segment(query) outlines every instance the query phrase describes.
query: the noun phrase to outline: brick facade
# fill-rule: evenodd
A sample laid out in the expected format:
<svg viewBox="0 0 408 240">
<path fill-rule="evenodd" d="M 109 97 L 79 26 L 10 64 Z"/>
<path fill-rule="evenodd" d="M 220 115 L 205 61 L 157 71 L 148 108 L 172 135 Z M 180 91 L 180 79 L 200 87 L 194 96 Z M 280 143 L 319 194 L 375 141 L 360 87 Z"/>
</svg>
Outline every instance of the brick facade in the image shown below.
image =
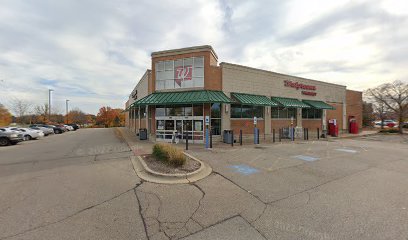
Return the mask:
<svg viewBox="0 0 408 240">
<path fill-rule="evenodd" d="M 269 71 L 224 62 L 218 65 L 218 57 L 211 46 L 199 46 L 197 47 L 187 48 L 156 52 L 152 53 L 151 70 L 147 70 L 136 86 L 133 92 L 137 90 L 137 100 L 151 93 L 155 92 L 155 66 L 158 61 L 173 60 L 192 57 L 204 57 L 204 87 L 198 88 L 189 88 L 165 90 L 159 91 L 186 91 L 199 89 L 214 90 L 221 90 L 230 98 L 232 92 L 244 93 L 260 95 L 271 97 L 278 97 L 295 98 L 301 100 L 315 100 L 325 102 L 333 106 L 336 110 L 327 110 L 321 119 L 301 119 L 301 109 L 298 109 L 297 119 L 293 120 L 293 126 L 296 127 L 308 128 L 313 131 L 325 129 L 329 119 L 336 119 L 341 133 L 348 130 L 348 119 L 350 115 L 356 117 L 360 129 L 362 125 L 362 93 L 357 91 L 347 90 L 345 86 L 287 75 Z M 243 130 L 243 134 L 247 137 L 252 137 L 254 128 L 253 119 L 234 119 L 230 118 L 230 104 L 223 104 L 221 108 L 222 121 L 221 130 L 230 129 L 234 130 L 235 135 L 239 134 L 239 130 Z M 272 134 L 274 128 L 276 133 L 279 128 L 285 128 L 292 125 L 290 119 L 275 119 L 271 118 L 271 112 L 269 106 L 264 112 L 264 119 L 259 119 L 257 127 L 260 129 L 260 135 L 267 135 Z M 155 107 L 150 105 L 148 113 L 148 119 L 137 119 L 133 120 L 126 116 L 126 126 L 136 131 L 140 128 L 149 128 L 148 132 L 154 134 L 156 129 L 155 112 Z M 313 86 L 315 95 L 313 96 L 304 93 L 302 88 L 285 85 L 285 81 L 306 85 Z M 204 109 L 204 116 L 210 116 L 210 104 L 205 104 Z M 136 101 L 130 96 L 127 102 L 127 106 Z"/>
</svg>

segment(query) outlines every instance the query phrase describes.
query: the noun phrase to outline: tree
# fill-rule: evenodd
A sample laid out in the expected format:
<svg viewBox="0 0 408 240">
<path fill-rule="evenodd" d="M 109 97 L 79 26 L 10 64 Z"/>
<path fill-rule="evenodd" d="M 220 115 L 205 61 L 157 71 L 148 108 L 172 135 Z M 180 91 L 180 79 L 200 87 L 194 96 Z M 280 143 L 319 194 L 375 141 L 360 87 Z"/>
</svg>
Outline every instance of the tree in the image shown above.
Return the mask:
<svg viewBox="0 0 408 240">
<path fill-rule="evenodd" d="M 372 126 L 372 122 L 375 120 L 375 116 L 374 112 L 373 105 L 374 104 L 370 103 L 363 101 L 363 121 L 363 126 Z"/>
<path fill-rule="evenodd" d="M 37 117 L 36 122 L 40 122 L 44 123 L 47 122 L 48 118 L 48 112 L 49 107 L 47 103 L 42 104 L 44 105 L 38 105 L 34 107 L 34 113 L 35 113 Z"/>
<path fill-rule="evenodd" d="M 113 109 L 110 107 L 105 107 L 105 106 L 100 108 L 96 118 L 96 121 L 97 125 L 102 125 L 106 127 L 111 127 L 116 126 L 116 127 L 125 125 L 124 124 L 124 117 L 123 110 L 121 109 Z"/>
<path fill-rule="evenodd" d="M 83 124 L 87 123 L 87 117 L 85 113 L 80 110 L 81 109 L 76 108 L 76 109 L 71 110 L 66 117 L 66 121 L 69 123 Z"/>
<path fill-rule="evenodd" d="M 403 123 L 408 113 L 408 84 L 400 81 L 395 81 L 391 83 L 386 83 L 374 88 L 371 88 L 366 91 L 367 96 L 371 99 L 372 102 L 376 103 L 379 107 L 383 107 L 388 110 L 394 113 L 397 117 L 399 122 L 398 127 L 399 125 L 399 133 L 402 134 L 403 132 Z"/>
<path fill-rule="evenodd" d="M 0 103 L 0 126 L 6 126 L 10 124 L 12 120 L 12 117 L 10 113 L 6 107 L 5 109 L 5 106 Z"/>
<path fill-rule="evenodd" d="M 30 112 L 32 105 L 32 103 L 28 101 L 21 99 L 15 98 L 11 100 L 11 108 L 17 117 L 19 123 L 25 123 L 26 118 L 25 116 Z"/>
</svg>

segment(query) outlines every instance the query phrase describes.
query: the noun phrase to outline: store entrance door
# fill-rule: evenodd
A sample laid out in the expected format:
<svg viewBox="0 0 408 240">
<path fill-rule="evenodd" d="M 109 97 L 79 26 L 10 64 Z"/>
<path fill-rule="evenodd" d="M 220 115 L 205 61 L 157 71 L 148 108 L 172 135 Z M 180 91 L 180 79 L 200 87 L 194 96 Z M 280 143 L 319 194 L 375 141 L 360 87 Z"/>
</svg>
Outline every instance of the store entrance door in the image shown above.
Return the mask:
<svg viewBox="0 0 408 240">
<path fill-rule="evenodd" d="M 184 142 L 186 138 L 186 133 L 188 134 L 188 138 L 190 142 L 195 143 L 204 143 L 203 135 L 204 137 L 203 125 L 203 121 L 204 121 L 203 117 L 156 117 L 156 124 L 157 127 L 156 132 L 156 140 L 164 142 L 172 142 L 173 137 L 174 133 L 177 137 L 180 137 L 180 140 Z"/>
</svg>

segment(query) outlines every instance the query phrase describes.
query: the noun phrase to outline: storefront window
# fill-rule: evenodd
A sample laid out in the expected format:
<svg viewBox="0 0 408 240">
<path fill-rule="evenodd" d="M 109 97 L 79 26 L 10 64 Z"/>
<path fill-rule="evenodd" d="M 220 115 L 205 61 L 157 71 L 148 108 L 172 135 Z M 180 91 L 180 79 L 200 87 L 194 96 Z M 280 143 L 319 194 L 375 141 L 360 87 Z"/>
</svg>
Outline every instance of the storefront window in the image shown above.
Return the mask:
<svg viewBox="0 0 408 240">
<path fill-rule="evenodd" d="M 146 106 L 142 106 L 141 108 L 140 106 L 140 118 L 146 118 Z"/>
<path fill-rule="evenodd" d="M 204 57 L 193 57 L 191 58 L 187 58 L 168 61 L 162 61 L 156 62 L 155 66 L 156 90 L 167 89 L 183 88 L 204 87 Z"/>
<path fill-rule="evenodd" d="M 221 129 L 221 104 L 219 103 L 213 103 L 211 106 L 211 130 L 213 135 L 220 135 Z"/>
<path fill-rule="evenodd" d="M 241 114 L 242 112 L 241 105 L 233 104 L 231 106 L 231 118 L 241 118 Z"/>
<path fill-rule="evenodd" d="M 295 108 L 289 108 L 288 111 L 288 118 L 296 118 L 297 114 L 297 109 Z"/>
<path fill-rule="evenodd" d="M 221 133 L 221 119 L 211 119 L 211 127 L 212 135 L 220 135 Z"/>
<path fill-rule="evenodd" d="M 322 114 L 322 110 L 318 109 L 302 109 L 302 118 L 307 119 L 320 119 Z"/>
<path fill-rule="evenodd" d="M 253 108 L 254 116 L 254 117 L 261 118 L 263 118 L 264 114 L 263 116 L 264 112 L 264 107 L 262 106 L 256 106 Z"/>
<path fill-rule="evenodd" d="M 184 107 L 184 116 L 192 116 L 192 107 Z"/>
<path fill-rule="evenodd" d="M 251 118 L 255 117 L 259 118 L 263 118 L 263 115 L 264 107 L 262 106 L 242 105 L 234 104 L 232 105 L 231 106 L 231 118 Z"/>
<path fill-rule="evenodd" d="M 193 108 L 194 116 L 203 116 L 203 105 L 193 105 Z"/>
<path fill-rule="evenodd" d="M 156 106 L 155 115 L 157 117 L 161 117 L 166 115 L 166 111 L 165 107 L 160 106 Z"/>
<path fill-rule="evenodd" d="M 213 103 L 211 106 L 211 118 L 221 118 L 221 104 L 219 103 Z"/>
<path fill-rule="evenodd" d="M 287 108 L 279 107 L 277 108 L 272 108 L 272 113 L 271 117 L 277 119 L 288 119 L 292 118 L 292 117 L 296 119 L 297 111 L 297 109 L 295 108 Z"/>
</svg>

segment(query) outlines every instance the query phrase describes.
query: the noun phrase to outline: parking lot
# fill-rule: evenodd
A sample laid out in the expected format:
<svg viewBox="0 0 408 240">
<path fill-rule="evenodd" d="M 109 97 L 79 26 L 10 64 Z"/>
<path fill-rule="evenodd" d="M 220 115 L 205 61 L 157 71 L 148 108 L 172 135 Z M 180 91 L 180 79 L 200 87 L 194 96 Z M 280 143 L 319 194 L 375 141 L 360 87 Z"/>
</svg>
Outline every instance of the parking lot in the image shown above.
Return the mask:
<svg viewBox="0 0 408 240">
<path fill-rule="evenodd" d="M 87 129 L 46 138 L 41 142 L 25 142 L 21 145 L 0 148 L 0 239 L 236 239 L 406 239 L 408 232 L 408 148 L 407 142 L 394 140 L 400 136 L 377 136 L 343 139 L 274 144 L 235 146 L 227 145 L 207 151 L 201 146 L 191 146 L 190 153 L 211 165 L 214 171 L 211 175 L 195 183 L 170 185 L 155 184 L 140 180 L 135 173 L 129 159 L 132 153 L 140 154 L 150 151 L 151 143 L 137 140 L 135 136 L 123 129 Z M 124 140 L 134 138 L 130 142 Z"/>
</svg>

